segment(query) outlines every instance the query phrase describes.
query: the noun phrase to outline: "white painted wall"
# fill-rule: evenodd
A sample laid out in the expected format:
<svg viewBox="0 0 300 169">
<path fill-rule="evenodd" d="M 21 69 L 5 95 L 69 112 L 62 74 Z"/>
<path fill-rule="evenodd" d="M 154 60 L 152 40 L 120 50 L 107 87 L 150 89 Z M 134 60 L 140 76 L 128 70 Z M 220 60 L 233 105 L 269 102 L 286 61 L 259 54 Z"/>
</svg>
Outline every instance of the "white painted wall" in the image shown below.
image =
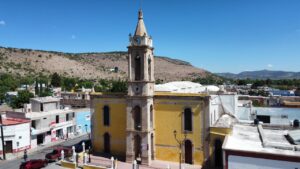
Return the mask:
<svg viewBox="0 0 300 169">
<path fill-rule="evenodd" d="M 45 113 L 46 111 L 50 111 L 54 110 L 59 109 L 59 102 L 53 102 L 49 103 L 43 103 Z"/>
<path fill-rule="evenodd" d="M 31 149 L 38 147 L 37 146 L 37 136 L 36 135 L 32 135 L 31 138 Z"/>
<path fill-rule="evenodd" d="M 247 157 L 237 156 L 229 155 L 228 160 L 228 169 L 293 169 L 300 168 L 300 161 L 298 162 L 281 161 L 277 160 L 272 160 L 259 158 Z"/>
<path fill-rule="evenodd" d="M 7 126 L 3 126 L 4 138 L 5 141 L 9 141 L 11 140 L 13 144 L 13 148 L 14 150 L 20 148 L 30 146 L 30 123 L 25 123 L 21 124 Z M 2 152 L 2 144 L 0 144 L 0 149 Z M 17 142 L 19 142 L 19 145 L 17 145 Z"/>
</svg>

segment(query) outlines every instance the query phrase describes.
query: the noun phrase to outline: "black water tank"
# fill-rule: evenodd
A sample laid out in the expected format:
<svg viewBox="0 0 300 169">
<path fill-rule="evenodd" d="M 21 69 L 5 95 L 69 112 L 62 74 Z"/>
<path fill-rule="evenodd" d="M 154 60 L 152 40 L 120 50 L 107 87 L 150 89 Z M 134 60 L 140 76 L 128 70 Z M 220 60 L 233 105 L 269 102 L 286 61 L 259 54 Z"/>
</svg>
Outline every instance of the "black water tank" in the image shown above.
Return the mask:
<svg viewBox="0 0 300 169">
<path fill-rule="evenodd" d="M 299 120 L 297 119 L 295 119 L 293 123 L 293 127 L 297 127 L 298 129 L 299 125 Z"/>
<path fill-rule="evenodd" d="M 257 125 L 259 124 L 259 119 L 255 118 L 257 119 L 254 119 L 254 124 Z"/>
</svg>

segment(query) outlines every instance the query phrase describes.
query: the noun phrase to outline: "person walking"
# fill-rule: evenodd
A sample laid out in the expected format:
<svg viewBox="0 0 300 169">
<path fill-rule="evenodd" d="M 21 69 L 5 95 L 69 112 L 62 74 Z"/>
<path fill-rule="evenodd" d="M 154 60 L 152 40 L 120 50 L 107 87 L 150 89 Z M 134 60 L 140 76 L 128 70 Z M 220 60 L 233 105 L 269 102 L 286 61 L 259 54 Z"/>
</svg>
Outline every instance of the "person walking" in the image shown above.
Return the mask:
<svg viewBox="0 0 300 169">
<path fill-rule="evenodd" d="M 25 163 L 27 161 L 28 155 L 27 154 L 27 150 L 25 148 L 24 152 L 24 156 L 23 156 Z"/>
</svg>

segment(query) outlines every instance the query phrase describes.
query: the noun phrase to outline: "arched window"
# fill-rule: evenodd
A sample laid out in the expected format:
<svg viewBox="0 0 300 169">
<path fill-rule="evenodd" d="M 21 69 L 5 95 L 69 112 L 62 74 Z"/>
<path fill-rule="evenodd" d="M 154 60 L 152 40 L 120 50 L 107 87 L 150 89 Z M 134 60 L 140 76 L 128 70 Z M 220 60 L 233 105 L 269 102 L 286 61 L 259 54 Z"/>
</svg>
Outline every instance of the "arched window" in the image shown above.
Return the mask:
<svg viewBox="0 0 300 169">
<path fill-rule="evenodd" d="M 192 131 L 192 112 L 190 108 L 186 108 L 185 110 L 184 108 L 184 130 L 187 131 Z"/>
<path fill-rule="evenodd" d="M 135 80 L 141 80 L 141 60 L 140 56 L 136 56 L 135 59 Z"/>
<path fill-rule="evenodd" d="M 104 153 L 110 153 L 110 137 L 109 133 L 106 133 L 103 135 L 104 139 Z"/>
<path fill-rule="evenodd" d="M 152 132 L 151 137 L 151 159 L 154 160 L 155 159 L 154 152 L 154 136 Z"/>
<path fill-rule="evenodd" d="M 148 80 L 151 81 L 151 59 L 149 57 L 148 62 Z"/>
<path fill-rule="evenodd" d="M 139 106 L 135 106 L 135 108 L 133 110 L 134 124 L 134 129 L 137 130 L 141 130 L 142 126 L 141 125 L 141 108 Z"/>
<path fill-rule="evenodd" d="M 141 137 L 139 135 L 135 135 L 134 138 L 134 152 L 135 158 L 141 157 Z"/>
<path fill-rule="evenodd" d="M 184 144 L 185 156 L 185 163 L 189 164 L 193 164 L 193 157 L 192 152 L 193 154 L 192 146 L 192 142 L 189 140 L 185 140 Z"/>
<path fill-rule="evenodd" d="M 110 124 L 110 114 L 109 107 L 108 106 L 104 106 L 103 109 L 103 120 L 104 126 L 109 126 Z"/>
<path fill-rule="evenodd" d="M 153 125 L 153 105 L 150 105 L 150 126 L 152 129 Z"/>
</svg>

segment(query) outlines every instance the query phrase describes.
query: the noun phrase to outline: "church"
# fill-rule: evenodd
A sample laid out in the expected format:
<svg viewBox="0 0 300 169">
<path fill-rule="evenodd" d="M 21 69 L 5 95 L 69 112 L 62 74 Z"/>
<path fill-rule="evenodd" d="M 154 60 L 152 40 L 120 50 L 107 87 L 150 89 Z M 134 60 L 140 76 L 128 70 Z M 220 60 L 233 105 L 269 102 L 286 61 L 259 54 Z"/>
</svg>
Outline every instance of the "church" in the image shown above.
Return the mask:
<svg viewBox="0 0 300 169">
<path fill-rule="evenodd" d="M 92 122 L 91 130 L 93 152 L 98 154 L 109 155 L 123 159 L 128 163 L 138 159 L 143 164 L 150 165 L 152 161 L 156 160 L 187 163 L 188 164 L 203 165 L 207 151 L 205 138 L 208 131 L 206 131 L 205 112 L 207 111 L 209 102 L 209 95 L 190 92 L 180 91 L 181 86 L 177 92 L 172 92 L 165 90 L 161 90 L 155 85 L 154 68 L 154 49 L 151 36 L 147 33 L 141 9 L 138 13 L 138 22 L 136 28 L 135 33 L 129 37 L 128 56 L 128 93 L 92 93 L 91 98 Z M 177 85 L 183 85 L 179 81 Z"/>
</svg>

